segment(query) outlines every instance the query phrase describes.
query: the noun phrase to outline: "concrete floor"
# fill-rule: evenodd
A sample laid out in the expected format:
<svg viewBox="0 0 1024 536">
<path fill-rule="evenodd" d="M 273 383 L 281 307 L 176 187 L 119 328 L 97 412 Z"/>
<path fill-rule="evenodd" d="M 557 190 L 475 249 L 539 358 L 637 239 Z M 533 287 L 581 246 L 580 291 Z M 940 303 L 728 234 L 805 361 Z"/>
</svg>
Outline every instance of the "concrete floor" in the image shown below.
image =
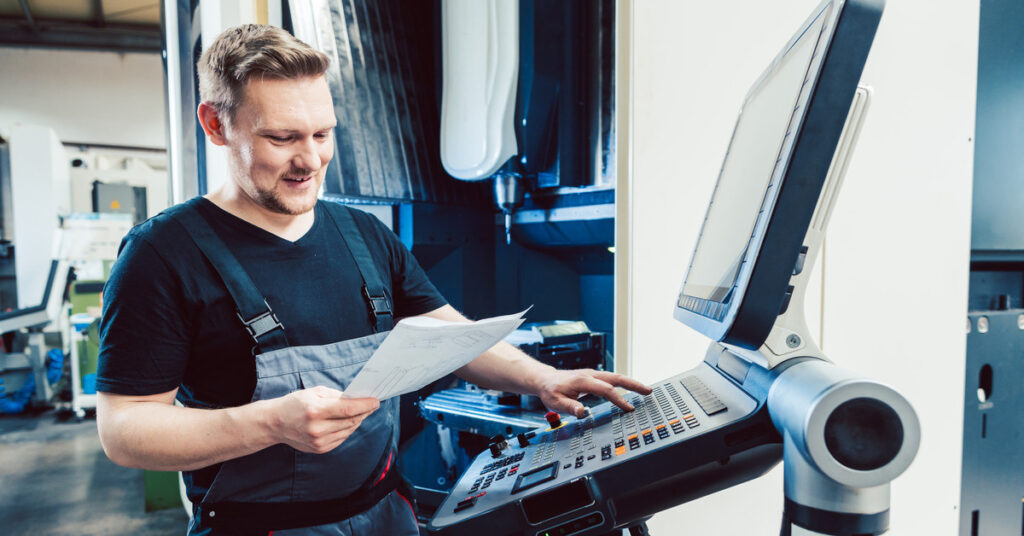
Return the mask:
<svg viewBox="0 0 1024 536">
<path fill-rule="evenodd" d="M 181 508 L 145 514 L 142 471 L 120 467 L 109 461 L 103 453 L 97 434 L 95 420 L 89 419 L 80 423 L 58 423 L 51 411 L 34 416 L 0 416 L 0 533 L 7 535 L 53 536 L 76 535 L 131 535 L 135 536 L 184 535 L 188 518 Z"/>
</svg>

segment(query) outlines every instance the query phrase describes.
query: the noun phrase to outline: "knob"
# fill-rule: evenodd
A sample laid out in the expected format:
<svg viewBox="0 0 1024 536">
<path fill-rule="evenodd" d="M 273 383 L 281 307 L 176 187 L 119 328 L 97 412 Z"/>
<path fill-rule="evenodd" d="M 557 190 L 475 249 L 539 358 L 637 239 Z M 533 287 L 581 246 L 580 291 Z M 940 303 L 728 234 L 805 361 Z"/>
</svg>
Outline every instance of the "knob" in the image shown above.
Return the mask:
<svg viewBox="0 0 1024 536">
<path fill-rule="evenodd" d="M 532 431 L 528 432 L 520 433 L 517 436 L 518 441 L 521 448 L 525 448 L 530 444 L 529 440 L 535 437 L 536 433 Z"/>
<path fill-rule="evenodd" d="M 561 419 L 559 413 L 552 411 L 546 412 L 545 418 L 548 422 L 552 430 L 561 426 Z"/>
<path fill-rule="evenodd" d="M 506 440 L 504 436 L 499 434 L 492 437 L 489 445 L 490 451 L 493 457 L 497 458 L 501 456 L 502 452 L 508 445 Z"/>
</svg>

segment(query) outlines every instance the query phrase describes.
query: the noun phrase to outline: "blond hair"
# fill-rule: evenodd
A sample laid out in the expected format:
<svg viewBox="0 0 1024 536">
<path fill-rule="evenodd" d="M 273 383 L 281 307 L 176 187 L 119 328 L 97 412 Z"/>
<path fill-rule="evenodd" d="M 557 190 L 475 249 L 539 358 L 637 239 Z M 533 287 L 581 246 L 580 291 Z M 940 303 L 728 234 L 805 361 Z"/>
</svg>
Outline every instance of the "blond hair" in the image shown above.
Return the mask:
<svg viewBox="0 0 1024 536">
<path fill-rule="evenodd" d="M 221 33 L 208 49 L 204 51 L 197 65 L 200 99 L 214 106 L 222 118 L 230 121 L 242 100 L 245 84 L 254 77 L 273 79 L 290 79 L 324 75 L 329 65 L 329 59 L 327 55 L 313 48 L 282 29 L 267 25 L 247 24 L 230 28 Z"/>
</svg>

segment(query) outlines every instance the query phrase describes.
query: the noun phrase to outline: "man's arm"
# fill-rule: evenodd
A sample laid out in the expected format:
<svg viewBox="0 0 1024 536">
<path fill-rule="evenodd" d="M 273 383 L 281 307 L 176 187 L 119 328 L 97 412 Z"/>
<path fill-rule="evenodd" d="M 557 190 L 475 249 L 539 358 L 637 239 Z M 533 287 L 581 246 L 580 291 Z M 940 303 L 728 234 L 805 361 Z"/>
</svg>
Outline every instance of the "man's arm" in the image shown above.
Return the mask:
<svg viewBox="0 0 1024 536">
<path fill-rule="evenodd" d="M 348 438 L 367 416 L 379 407 L 377 399 L 342 399 L 340 391 L 324 387 L 315 387 L 294 392 L 281 398 L 255 402 L 237 407 L 213 410 L 176 407 L 173 403 L 177 390 L 148 396 L 131 396 L 99 392 L 97 402 L 97 424 L 104 451 L 111 460 L 120 465 L 155 470 L 193 470 L 250 454 L 279 443 L 284 443 L 305 452 L 322 453 L 332 450 Z"/>
<path fill-rule="evenodd" d="M 508 343 L 501 342 L 455 372 L 458 376 L 470 382 L 487 388 L 526 394 L 538 395 L 549 409 L 582 417 L 585 410 L 584 405 L 577 400 L 580 395 L 591 394 L 602 396 L 626 411 L 634 409 L 614 388 L 621 387 L 647 395 L 652 391 L 640 382 L 618 374 L 590 369 L 560 370 L 537 361 Z M 429 317 L 456 322 L 468 320 L 450 305 L 446 305 L 424 315 Z"/>
</svg>

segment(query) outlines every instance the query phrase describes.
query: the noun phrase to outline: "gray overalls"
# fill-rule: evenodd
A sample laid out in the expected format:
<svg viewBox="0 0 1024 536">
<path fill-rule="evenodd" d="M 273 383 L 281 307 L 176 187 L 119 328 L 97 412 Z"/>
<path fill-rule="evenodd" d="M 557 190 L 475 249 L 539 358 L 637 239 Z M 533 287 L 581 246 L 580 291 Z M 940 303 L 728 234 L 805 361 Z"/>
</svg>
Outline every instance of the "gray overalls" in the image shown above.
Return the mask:
<svg viewBox="0 0 1024 536">
<path fill-rule="evenodd" d="M 202 502 L 195 506 L 189 536 L 244 535 L 377 535 L 414 536 L 419 533 L 411 505 L 395 489 L 400 478 L 395 463 L 398 428 L 398 399 L 393 397 L 363 421 L 357 430 L 337 448 L 327 454 L 306 454 L 282 443 L 222 464 Z M 197 199 L 164 211 L 181 224 L 215 269 L 237 306 L 239 318 L 255 341 L 253 352 L 258 380 L 251 401 L 273 399 L 303 388 L 323 386 L 344 390 L 394 326 L 390 302 L 365 243 L 347 207 L 325 202 L 323 212 L 339 231 L 343 245 L 352 255 L 364 281 L 363 291 L 376 332 L 372 335 L 322 346 L 289 346 L 284 329 L 251 279 L 195 207 Z"/>
</svg>

